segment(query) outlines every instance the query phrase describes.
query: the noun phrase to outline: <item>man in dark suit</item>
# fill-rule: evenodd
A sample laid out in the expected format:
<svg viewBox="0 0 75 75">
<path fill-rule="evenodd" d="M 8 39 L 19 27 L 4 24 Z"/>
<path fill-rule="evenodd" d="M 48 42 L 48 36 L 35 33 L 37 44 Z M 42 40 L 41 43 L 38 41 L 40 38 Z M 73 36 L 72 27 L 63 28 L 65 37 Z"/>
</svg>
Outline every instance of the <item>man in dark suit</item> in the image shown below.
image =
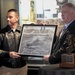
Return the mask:
<svg viewBox="0 0 75 75">
<path fill-rule="evenodd" d="M 61 10 L 61 14 L 63 22 L 65 23 L 65 27 L 66 27 L 64 32 L 62 28 L 61 32 L 58 37 L 54 45 L 52 50 L 52 54 L 50 55 L 46 55 L 45 54 L 44 59 L 48 61 L 52 64 L 58 63 L 61 62 L 61 54 L 69 52 L 67 51 L 66 50 L 67 48 L 69 43 L 68 43 L 67 39 L 69 35 L 75 35 L 75 6 L 71 3 L 67 3 L 63 5 L 62 4 Z M 70 51 L 71 53 L 75 53 L 75 50 L 74 49 Z"/>
</svg>

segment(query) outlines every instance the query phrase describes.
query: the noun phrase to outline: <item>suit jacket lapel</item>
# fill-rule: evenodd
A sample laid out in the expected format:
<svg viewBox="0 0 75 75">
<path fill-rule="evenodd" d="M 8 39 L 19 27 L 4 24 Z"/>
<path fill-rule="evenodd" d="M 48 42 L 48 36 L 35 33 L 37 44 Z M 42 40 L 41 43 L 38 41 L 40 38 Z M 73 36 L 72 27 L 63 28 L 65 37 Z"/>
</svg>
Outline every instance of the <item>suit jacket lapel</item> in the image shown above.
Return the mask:
<svg viewBox="0 0 75 75">
<path fill-rule="evenodd" d="M 61 39 L 68 30 L 67 28 L 62 34 L 61 37 L 59 35 L 59 39 Z"/>
<path fill-rule="evenodd" d="M 59 38 L 57 38 L 55 43 L 53 47 L 53 49 L 57 46 L 60 41 L 68 30 L 69 29 L 66 29 L 61 36 L 60 38 L 60 33 L 58 37 Z"/>
</svg>

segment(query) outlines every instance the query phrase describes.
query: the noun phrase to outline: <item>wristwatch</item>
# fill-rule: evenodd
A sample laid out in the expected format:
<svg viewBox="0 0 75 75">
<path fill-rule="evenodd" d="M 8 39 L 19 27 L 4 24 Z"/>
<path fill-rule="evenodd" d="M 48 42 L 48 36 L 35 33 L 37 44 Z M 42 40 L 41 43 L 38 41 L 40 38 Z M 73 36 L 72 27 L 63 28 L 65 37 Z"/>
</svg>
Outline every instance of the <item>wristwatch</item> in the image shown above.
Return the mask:
<svg viewBox="0 0 75 75">
<path fill-rule="evenodd" d="M 62 4 L 68 2 L 68 0 L 55 0 L 60 4 Z"/>
</svg>

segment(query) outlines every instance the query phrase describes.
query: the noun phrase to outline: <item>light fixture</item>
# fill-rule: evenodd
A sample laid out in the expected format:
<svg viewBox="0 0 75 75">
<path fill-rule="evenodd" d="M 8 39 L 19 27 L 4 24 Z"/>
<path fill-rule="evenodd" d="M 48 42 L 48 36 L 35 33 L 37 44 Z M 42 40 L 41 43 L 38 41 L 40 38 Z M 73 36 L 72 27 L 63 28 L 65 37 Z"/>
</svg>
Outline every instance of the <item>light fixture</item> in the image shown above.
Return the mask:
<svg viewBox="0 0 75 75">
<path fill-rule="evenodd" d="M 56 3 L 63 4 L 67 2 L 69 1 L 67 0 L 55 0 L 58 2 Z"/>
</svg>

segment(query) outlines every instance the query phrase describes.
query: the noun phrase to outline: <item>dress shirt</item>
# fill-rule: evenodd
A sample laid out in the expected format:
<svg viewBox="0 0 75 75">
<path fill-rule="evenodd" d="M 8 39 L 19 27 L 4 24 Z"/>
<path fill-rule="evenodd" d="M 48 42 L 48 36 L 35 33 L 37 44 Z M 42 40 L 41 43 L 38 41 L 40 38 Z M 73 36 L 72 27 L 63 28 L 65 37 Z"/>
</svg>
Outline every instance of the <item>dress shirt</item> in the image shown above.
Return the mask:
<svg viewBox="0 0 75 75">
<path fill-rule="evenodd" d="M 69 23 L 64 25 L 61 31 L 60 35 L 59 39 L 63 33 L 72 22 L 72 21 Z"/>
</svg>

